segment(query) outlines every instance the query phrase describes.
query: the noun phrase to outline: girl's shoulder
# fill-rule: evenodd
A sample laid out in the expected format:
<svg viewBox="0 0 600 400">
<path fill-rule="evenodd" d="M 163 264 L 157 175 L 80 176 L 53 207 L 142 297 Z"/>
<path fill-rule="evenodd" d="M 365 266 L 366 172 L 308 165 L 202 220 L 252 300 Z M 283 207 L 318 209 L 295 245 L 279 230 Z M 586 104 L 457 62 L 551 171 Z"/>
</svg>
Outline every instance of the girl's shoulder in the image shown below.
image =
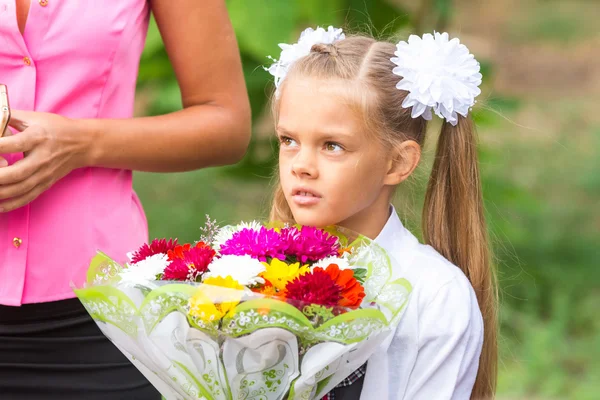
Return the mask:
<svg viewBox="0 0 600 400">
<path fill-rule="evenodd" d="M 464 335 L 475 338 L 474 344 L 482 341 L 483 320 L 475 292 L 469 280 L 461 270 L 436 251 L 433 247 L 417 242 L 412 248 L 406 251 L 406 257 L 400 256 L 403 263 L 403 275 L 411 284 L 413 288 L 408 308 L 410 313 L 418 322 L 420 338 L 439 335 Z"/>
<path fill-rule="evenodd" d="M 413 288 L 412 297 L 418 298 L 419 305 L 424 307 L 446 293 L 448 294 L 446 301 L 454 303 L 458 307 L 469 309 L 470 305 L 477 302 L 472 285 L 460 268 L 452 263 L 444 257 L 430 245 L 422 244 L 409 230 L 405 228 L 396 214 L 393 212 L 381 235 L 375 240 L 386 249 L 392 261 L 394 278 L 404 278 L 408 280 Z"/>
</svg>

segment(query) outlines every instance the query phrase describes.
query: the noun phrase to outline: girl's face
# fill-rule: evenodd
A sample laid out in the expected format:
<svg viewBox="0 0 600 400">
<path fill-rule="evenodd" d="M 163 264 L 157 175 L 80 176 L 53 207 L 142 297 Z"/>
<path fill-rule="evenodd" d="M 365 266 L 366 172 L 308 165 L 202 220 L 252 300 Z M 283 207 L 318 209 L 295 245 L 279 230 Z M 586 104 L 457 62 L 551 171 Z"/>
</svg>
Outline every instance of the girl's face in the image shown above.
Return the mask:
<svg viewBox="0 0 600 400">
<path fill-rule="evenodd" d="M 277 132 L 280 144 L 279 159 L 279 170 L 281 186 L 296 222 L 302 225 L 321 227 L 337 224 L 374 238 L 379 232 L 389 217 L 389 203 L 393 185 L 398 183 L 394 178 L 391 154 L 382 144 L 365 133 L 359 115 L 346 104 L 341 94 L 346 83 L 307 79 L 293 79 L 286 83 L 280 98 Z"/>
</svg>

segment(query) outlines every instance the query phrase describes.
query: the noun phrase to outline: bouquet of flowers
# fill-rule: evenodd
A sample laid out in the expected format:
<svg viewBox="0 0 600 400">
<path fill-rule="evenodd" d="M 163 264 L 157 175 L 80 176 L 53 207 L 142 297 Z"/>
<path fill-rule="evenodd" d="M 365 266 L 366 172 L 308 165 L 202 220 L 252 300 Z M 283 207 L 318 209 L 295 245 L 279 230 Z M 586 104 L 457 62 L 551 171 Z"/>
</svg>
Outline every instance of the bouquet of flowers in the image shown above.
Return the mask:
<svg viewBox="0 0 600 400">
<path fill-rule="evenodd" d="M 392 335 L 411 290 L 409 282 L 393 275 L 392 262 L 384 250 L 371 240 L 338 227 L 324 229 L 278 224 L 242 223 L 236 226 L 219 227 L 209 219 L 201 240 L 193 244 L 179 244 L 177 240 L 158 239 L 129 254 L 130 262 L 121 266 L 100 251 L 92 261 L 83 287 L 75 289 L 76 294 L 103 332 L 167 399 L 318 399 L 367 361 L 382 343 Z"/>
</svg>

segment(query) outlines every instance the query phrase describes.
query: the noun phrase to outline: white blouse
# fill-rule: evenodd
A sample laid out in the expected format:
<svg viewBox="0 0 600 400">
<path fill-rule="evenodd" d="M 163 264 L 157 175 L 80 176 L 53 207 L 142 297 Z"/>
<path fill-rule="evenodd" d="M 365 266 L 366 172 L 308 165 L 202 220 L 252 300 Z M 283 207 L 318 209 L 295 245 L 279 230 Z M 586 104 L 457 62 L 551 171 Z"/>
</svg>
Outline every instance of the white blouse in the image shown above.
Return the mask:
<svg viewBox="0 0 600 400">
<path fill-rule="evenodd" d="M 473 288 L 461 270 L 447 260 L 430 246 L 421 244 L 402 224 L 393 207 L 391 216 L 380 234 L 374 241 L 385 248 L 397 264 L 394 268 L 394 279 L 404 277 L 413 285 L 413 291 L 393 338 L 369 359 L 360 400 L 374 400 L 397 399 L 418 400 L 469 399 L 476 377 L 483 339 L 483 321 Z"/>
</svg>

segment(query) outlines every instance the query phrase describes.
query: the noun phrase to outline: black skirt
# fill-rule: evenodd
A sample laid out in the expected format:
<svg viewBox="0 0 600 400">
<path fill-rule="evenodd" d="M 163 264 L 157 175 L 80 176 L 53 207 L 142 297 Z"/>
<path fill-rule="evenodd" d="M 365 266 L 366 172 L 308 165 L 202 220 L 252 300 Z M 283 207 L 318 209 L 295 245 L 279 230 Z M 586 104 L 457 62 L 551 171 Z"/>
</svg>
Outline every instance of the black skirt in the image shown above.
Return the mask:
<svg viewBox="0 0 600 400">
<path fill-rule="evenodd" d="M 55 302 L 24 305 L 20 307 L 0 306 L 0 400 L 67 400 L 74 399 L 97 400 L 160 400 L 161 396 L 136 368 L 127 359 L 100 331 L 78 299 L 71 299 Z"/>
</svg>

